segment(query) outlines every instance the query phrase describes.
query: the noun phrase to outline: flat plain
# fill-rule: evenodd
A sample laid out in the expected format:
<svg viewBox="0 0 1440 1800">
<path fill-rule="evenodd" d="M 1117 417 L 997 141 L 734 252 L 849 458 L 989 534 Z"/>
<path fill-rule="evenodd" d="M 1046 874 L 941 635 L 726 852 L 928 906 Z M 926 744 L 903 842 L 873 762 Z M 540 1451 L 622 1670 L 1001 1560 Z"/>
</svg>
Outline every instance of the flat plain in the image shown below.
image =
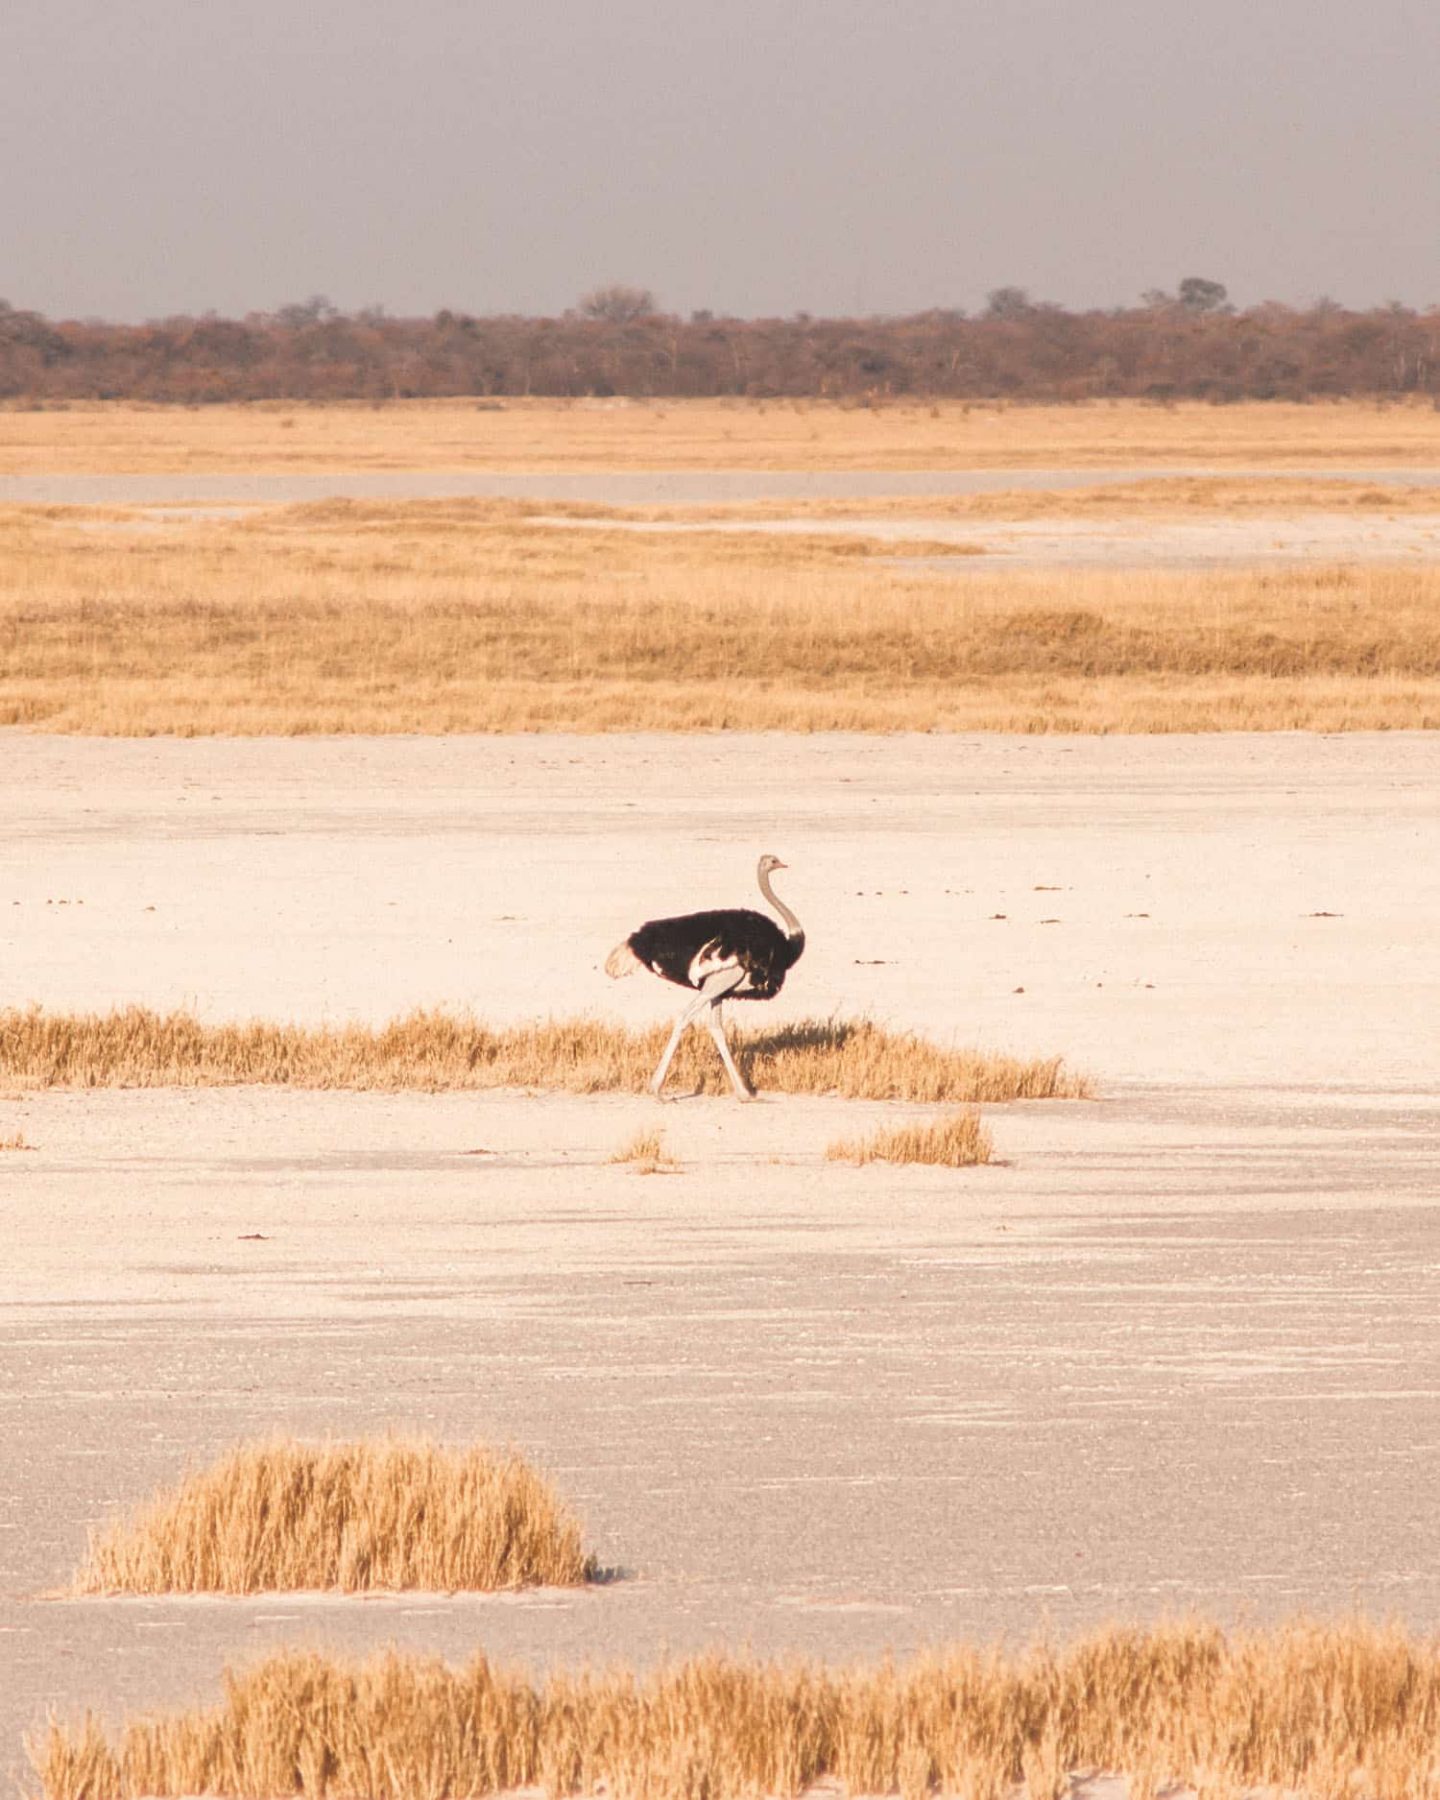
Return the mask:
<svg viewBox="0 0 1440 1800">
<path fill-rule="evenodd" d="M 1364 402 L 1153 405 L 1127 401 L 1058 406 L 900 400 L 870 405 L 804 401 L 700 400 L 659 402 L 618 398 L 492 402 L 465 400 L 308 405 L 277 402 L 187 408 L 106 404 L 0 410 L 0 471 L 8 476 L 217 474 L 446 471 L 541 473 L 652 471 L 876 471 L 1098 469 L 1152 464 L 1284 468 L 1440 467 L 1440 415 L 1426 402 L 1381 405 Z"/>
<path fill-rule="evenodd" d="M 1440 485 L 1210 478 L 1090 486 L 686 507 L 572 505 L 563 511 L 521 499 L 348 498 L 290 502 L 0 507 L 0 723 L 112 735 L 681 730 L 1147 732 L 1433 728 L 1440 723 Z"/>
<path fill-rule="evenodd" d="M 214 1695 L 220 1664 L 282 1642 L 488 1652 L 534 1666 L 734 1644 L 843 1657 L 1193 1611 L 1229 1622 L 1361 1609 L 1428 1627 L 1440 1606 L 1434 1532 L 1437 1108 L 1433 1080 L 1440 974 L 1434 931 L 1440 752 L 1428 734 L 1179 738 L 670 738 L 194 741 L 12 736 L 4 763 L 0 925 L 11 996 L 55 1007 L 190 1003 L 208 1018 L 382 1019 L 419 1002 L 505 1019 L 586 1008 L 640 1022 L 672 1011 L 659 984 L 607 983 L 598 964 L 637 915 L 748 896 L 751 846 L 781 849 L 811 945 L 773 1013 L 855 1012 L 1022 1055 L 1061 1050 L 1099 1082 L 1099 1099 L 984 1108 L 996 1161 L 964 1171 L 827 1163 L 826 1144 L 926 1110 L 819 1098 L 653 1103 L 640 1097 L 223 1089 L 13 1092 L 3 1118 L 36 1148 L 6 1156 L 0 1613 L 6 1755 L 47 1706 L 104 1713 Z M 515 1445 L 548 1470 L 621 1580 L 591 1592 L 491 1599 L 43 1600 L 78 1564 L 88 1527 L 245 1436 L 393 1428 Z M 657 1121 L 681 1171 L 644 1177 L 609 1157 Z"/>
<path fill-rule="evenodd" d="M 375 1024 L 428 1005 L 502 1024 L 581 1012 L 647 1027 L 674 1016 L 671 991 L 602 974 L 607 950 L 644 916 L 753 900 L 754 856 L 776 850 L 809 947 L 765 1021 L 853 1017 L 1017 1057 L 1065 1056 L 1095 1097 L 982 1107 L 993 1160 L 965 1169 L 832 1161 L 830 1144 L 933 1119 L 934 1107 L 809 1095 L 656 1104 L 633 1094 L 25 1087 L 1 1079 L 0 1400 L 0 1780 L 48 1708 L 105 1718 L 218 1695 L 221 1667 L 288 1645 L 492 1655 L 537 1670 L 722 1647 L 846 1659 L 1192 1614 L 1227 1625 L 1360 1613 L 1433 1633 L 1440 1616 L 1437 1276 L 1440 738 L 1430 729 L 1435 582 L 1424 471 L 1440 468 L 1440 423 L 1417 408 L 1080 409 L 964 415 L 778 409 L 515 409 L 451 408 L 0 414 L 0 466 L 25 477 L 218 482 L 170 516 L 154 497 L 5 511 L 12 630 L 0 677 L 53 711 L 0 734 L 0 999 L 60 1013 L 139 1004 L 224 1020 Z M 551 1476 L 613 1580 L 585 1590 L 470 1596 L 61 1599 L 93 1527 L 249 1436 L 353 1436 L 392 1430 L 514 1447 Z M 1183 730 L 1226 720 L 1212 666 L 1188 716 L 1172 668 L 1136 702 L 1137 669 L 1049 671 L 1026 698 L 1032 735 L 964 730 L 975 668 L 930 670 L 927 705 L 950 695 L 949 729 L 918 732 L 900 666 L 942 616 L 1005 621 L 1044 609 L 1062 647 L 1086 610 L 1159 635 L 1168 656 L 1292 634 L 1269 664 L 1225 676 L 1270 725 L 1327 719 L 1350 730 Z M 850 654 L 813 681 L 811 726 L 865 701 L 864 731 L 635 730 L 633 690 L 597 712 L 593 652 L 639 573 L 631 642 L 672 583 L 672 680 L 719 696 L 757 618 L 795 657 Z M 594 731 L 475 729 L 464 707 L 405 716 L 395 646 L 410 643 L 418 672 L 475 595 L 469 558 L 522 621 L 542 586 L 565 596 L 534 624 L 544 654 L 598 602 L 558 685 Z M 251 499 L 245 472 L 436 476 L 457 467 L 534 483 L 504 500 Z M 1030 527 L 1145 540 L 1138 565 L 988 567 Z M 628 514 L 588 518 L 527 470 L 637 473 Z M 1291 555 L 1196 569 L 1175 532 L 1291 534 Z M 257 651 L 182 636 L 213 608 L 275 634 Z M 360 620 L 369 663 L 313 655 L 314 620 Z M 712 532 L 705 470 L 754 475 Z M 808 467 L 860 482 L 860 495 L 774 486 Z M 115 647 L 159 661 L 128 694 L 105 665 Z M 994 474 L 989 493 L 900 479 L 944 468 Z M 669 1163 L 650 1174 L 616 1155 L 658 1127 Z M 947 536 L 945 571 L 893 567 Z M 1135 469 L 1206 469 L 1136 490 Z M 375 637 L 375 620 L 413 616 L 415 637 Z M 653 490 L 664 467 L 697 476 L 690 492 Z M 670 700 L 666 723 L 728 723 Z"/>
</svg>

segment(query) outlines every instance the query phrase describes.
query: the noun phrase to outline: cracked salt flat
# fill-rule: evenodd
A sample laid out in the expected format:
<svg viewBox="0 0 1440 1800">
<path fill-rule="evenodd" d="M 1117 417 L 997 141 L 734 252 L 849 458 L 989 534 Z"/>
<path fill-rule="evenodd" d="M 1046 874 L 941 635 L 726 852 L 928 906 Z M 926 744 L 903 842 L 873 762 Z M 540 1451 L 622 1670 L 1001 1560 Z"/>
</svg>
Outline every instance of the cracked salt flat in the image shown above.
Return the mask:
<svg viewBox="0 0 1440 1800">
<path fill-rule="evenodd" d="M 670 1012 L 658 984 L 606 984 L 596 965 L 634 918 L 710 899 L 745 901 L 756 850 L 784 853 L 812 946 L 771 1018 L 838 1009 L 1029 1054 L 1063 1050 L 1101 1081 L 1096 1102 L 989 1109 L 1001 1164 L 960 1174 L 826 1166 L 820 1152 L 877 1110 L 814 1100 L 674 1106 L 661 1120 L 686 1172 L 647 1181 L 604 1160 L 652 1111 L 631 1097 L 133 1091 L 0 1096 L 0 1119 L 39 1147 L 0 1164 L 0 1764 L 52 1702 L 71 1715 L 215 1696 L 220 1665 L 286 1641 L 490 1653 L 535 1664 L 733 1643 L 842 1656 L 1192 1608 L 1234 1620 L 1363 1607 L 1432 1629 L 1440 1618 L 1440 1299 L 1437 884 L 1440 744 L 1423 736 L 1171 740 L 817 739 L 103 743 L 13 735 L 0 759 L 0 943 L 10 995 L 52 1006 L 188 1002 L 210 1017 L 381 1018 L 412 1003 L 467 1004 L 496 1019 L 590 1005 L 638 1021 Z M 68 1579 L 92 1524 L 245 1434 L 396 1427 L 520 1444 L 582 1508 L 596 1552 L 628 1577 L 592 1593 L 500 1601 L 37 1602 Z"/>
</svg>

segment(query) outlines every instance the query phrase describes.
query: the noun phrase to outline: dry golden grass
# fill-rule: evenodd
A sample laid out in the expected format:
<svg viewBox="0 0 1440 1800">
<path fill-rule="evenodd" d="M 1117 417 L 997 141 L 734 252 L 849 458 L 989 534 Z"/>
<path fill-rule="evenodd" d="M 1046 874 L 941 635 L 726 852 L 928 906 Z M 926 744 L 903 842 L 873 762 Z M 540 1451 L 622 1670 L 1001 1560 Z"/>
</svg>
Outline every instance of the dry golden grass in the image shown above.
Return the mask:
<svg viewBox="0 0 1440 1800">
<path fill-rule="evenodd" d="M 990 1162 L 994 1144 L 977 1111 L 961 1111 L 931 1121 L 881 1128 L 863 1138 L 836 1140 L 826 1148 L 827 1159 L 862 1165 L 877 1162 L 965 1167 Z"/>
<path fill-rule="evenodd" d="M 7 1151 L 26 1151 L 35 1148 L 26 1139 L 23 1132 L 18 1131 L 0 1138 L 0 1152 Z"/>
<path fill-rule="evenodd" d="M 86 529 L 95 522 L 60 508 L 0 511 L 0 722 L 108 734 L 671 729 L 1161 731 L 1440 727 L 1440 568 L 1312 567 L 1263 572 L 991 572 L 988 558 L 965 559 L 966 574 L 894 567 L 863 537 L 706 532 L 670 534 L 541 526 L 514 505 L 453 502 L 392 506 L 333 503 L 138 531 Z"/>
<path fill-rule="evenodd" d="M 1132 1795 L 1151 1796 L 1173 1781 L 1212 1796 L 1271 1790 L 1327 1800 L 1432 1800 L 1440 1790 L 1440 1644 L 1367 1625 L 1300 1624 L 1228 1637 L 1202 1624 L 1105 1631 L 1061 1651 L 1039 1648 L 1011 1656 L 954 1646 L 904 1664 L 836 1669 L 799 1661 L 773 1665 L 714 1653 L 640 1675 L 624 1669 L 551 1673 L 540 1682 L 477 1659 L 463 1670 L 393 1652 L 356 1665 L 292 1650 L 226 1679 L 219 1707 L 133 1722 L 110 1741 L 92 1718 L 69 1732 L 54 1722 L 30 1747 L 46 1800 L 121 1800 L 203 1794 L 230 1800 L 328 1794 L 364 1800 L 432 1800 L 540 1785 L 549 1796 L 606 1792 L 617 1800 L 732 1800 L 794 1795 L 825 1779 L 851 1794 L 962 1795 L 968 1800 L 1003 1800 L 1022 1782 L 1030 1800 L 1055 1800 L 1072 1772 L 1128 1776 Z"/>
<path fill-rule="evenodd" d="M 537 505 L 538 514 L 574 519 L 682 524 L 893 519 L 913 520 L 920 531 L 925 521 L 1024 522 L 1052 518 L 1096 519 L 1116 523 L 1126 520 L 1185 519 L 1216 514 L 1300 518 L 1320 513 L 1349 517 L 1423 517 L 1440 522 L 1440 485 L 1380 484 L 1343 478 L 1278 475 L 1185 475 L 1050 489 L 1015 487 L 968 494 L 895 496 L 610 507 L 578 503 Z"/>
<path fill-rule="evenodd" d="M 469 1018 L 420 1010 L 381 1026 L 312 1027 L 264 1022 L 208 1026 L 190 1014 L 129 1007 L 106 1014 L 53 1014 L 36 1008 L 0 1010 L 0 1076 L 17 1088 L 204 1086 L 255 1084 L 356 1090 L 533 1088 L 577 1093 L 644 1092 L 669 1034 L 664 1024 L 643 1031 L 584 1016 L 494 1028 Z M 1086 1097 L 1091 1090 L 1085 1078 L 1065 1070 L 1060 1058 L 1029 1061 L 941 1046 L 913 1034 L 890 1032 L 868 1021 L 849 1021 L 813 1020 L 734 1034 L 735 1054 L 754 1084 L 778 1093 L 835 1094 L 849 1098 L 967 1102 Z M 730 1092 L 714 1051 L 691 1035 L 675 1058 L 676 1077 L 704 1092 Z"/>
<path fill-rule="evenodd" d="M 644 1175 L 679 1171 L 680 1162 L 667 1150 L 662 1132 L 653 1128 L 639 1132 L 606 1160 L 612 1164 L 632 1165 L 636 1173 Z"/>
<path fill-rule="evenodd" d="M 92 1537 L 87 1561 L 76 1577 L 76 1593 L 216 1593 L 238 1595 L 284 1590 L 505 1590 L 537 1585 L 578 1585 L 594 1577 L 596 1567 L 583 1551 L 578 1522 L 546 1481 L 518 1457 L 475 1448 L 453 1452 L 428 1443 L 382 1440 L 307 1446 L 287 1441 L 244 1446 L 161 1495 L 132 1520 L 113 1523 Z"/>
<path fill-rule="evenodd" d="M 501 410 L 453 400 L 388 404 L 297 405 L 270 403 L 190 409 L 107 404 L 42 411 L 0 410 L 0 473 L 254 472 L 339 469 L 913 468 L 1122 466 L 1180 462 L 1349 467 L 1440 464 L 1440 418 L 1426 402 L 1384 406 L 1366 402 L 1157 406 L 1128 401 L 1059 406 L 917 401 L 871 407 L 814 401 L 510 401 Z"/>
</svg>

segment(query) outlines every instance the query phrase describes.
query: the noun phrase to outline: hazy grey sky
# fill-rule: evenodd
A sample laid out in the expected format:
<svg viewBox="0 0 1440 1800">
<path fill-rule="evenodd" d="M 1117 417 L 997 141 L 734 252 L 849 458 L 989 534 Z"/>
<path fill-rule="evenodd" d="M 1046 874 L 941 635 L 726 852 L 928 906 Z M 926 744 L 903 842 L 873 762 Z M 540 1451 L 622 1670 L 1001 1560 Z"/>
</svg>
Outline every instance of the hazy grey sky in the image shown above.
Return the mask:
<svg viewBox="0 0 1440 1800">
<path fill-rule="evenodd" d="M 760 313 L 890 311 L 979 303 L 989 288 L 1014 283 L 1070 305 L 1119 304 L 1192 273 L 1227 281 L 1236 299 L 1440 302 L 1440 5 L 1434 0 L 687 0 L 0 0 L 0 296 L 53 314 L 137 319 L 177 311 L 266 309 L 319 292 L 345 308 L 557 312 L 602 280 L 644 283 L 670 308 Z"/>
</svg>

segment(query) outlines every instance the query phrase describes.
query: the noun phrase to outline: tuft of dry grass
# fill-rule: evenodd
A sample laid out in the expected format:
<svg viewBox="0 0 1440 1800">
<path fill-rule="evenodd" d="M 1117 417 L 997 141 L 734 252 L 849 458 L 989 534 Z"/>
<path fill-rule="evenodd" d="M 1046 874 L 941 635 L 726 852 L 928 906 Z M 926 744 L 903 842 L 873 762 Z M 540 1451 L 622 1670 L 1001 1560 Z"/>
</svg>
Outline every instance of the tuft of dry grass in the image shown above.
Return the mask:
<svg viewBox="0 0 1440 1800">
<path fill-rule="evenodd" d="M 0 1138 L 0 1151 L 28 1151 L 34 1148 L 25 1137 L 23 1132 L 18 1131 Z"/>
<path fill-rule="evenodd" d="M 264 1084 L 356 1090 L 534 1088 L 579 1093 L 644 1092 L 669 1035 L 667 1025 L 636 1029 L 593 1018 L 552 1019 L 500 1027 L 436 1011 L 416 1011 L 377 1028 L 361 1025 L 315 1027 L 267 1022 L 207 1025 L 188 1012 L 159 1013 L 135 1006 L 97 1014 L 50 1013 L 37 1008 L 0 1010 L 0 1077 L 20 1089 Z M 968 1102 L 1087 1097 L 1092 1090 L 1085 1077 L 1067 1072 L 1060 1058 L 1027 1060 L 939 1045 L 912 1033 L 892 1032 L 870 1022 L 831 1019 L 735 1033 L 735 1053 L 754 1085 L 782 1093 L 931 1102 Z M 676 1076 L 711 1094 L 730 1092 L 717 1058 L 691 1034 L 676 1056 Z"/>
<path fill-rule="evenodd" d="M 639 1132 L 607 1159 L 609 1163 L 632 1165 L 636 1173 L 644 1175 L 678 1171 L 682 1165 L 666 1148 L 662 1131 L 652 1128 Z"/>
<path fill-rule="evenodd" d="M 213 1593 L 241 1595 L 270 1591 L 407 1589 L 492 1591 L 538 1585 L 579 1585 L 594 1577 L 595 1564 L 582 1550 L 579 1524 L 549 1484 L 519 1457 L 476 1448 L 454 1452 L 427 1442 L 384 1440 L 309 1446 L 289 1441 L 245 1445 L 161 1495 L 132 1520 L 115 1522 L 92 1536 L 88 1557 L 74 1584 L 77 1593 Z"/>
<path fill-rule="evenodd" d="M 389 505 L 336 502 L 162 526 L 126 515 L 91 519 L 68 509 L 0 508 L 0 724 L 115 735 L 653 729 L 1135 731 L 1440 727 L 1440 569 L 1432 565 L 1209 570 L 1004 572 L 996 558 L 964 557 L 967 574 L 894 564 L 896 545 L 858 535 L 634 532 L 600 521 L 563 531 L 539 524 L 521 504 L 459 501 Z"/>
<path fill-rule="evenodd" d="M 713 1653 L 653 1670 L 555 1671 L 538 1682 L 478 1658 L 463 1669 L 393 1652 L 355 1664 L 287 1650 L 240 1674 L 227 1672 L 220 1706 L 129 1723 L 111 1740 L 92 1717 L 70 1731 L 55 1722 L 29 1745 L 46 1800 L 134 1800 L 204 1794 L 228 1800 L 333 1794 L 388 1800 L 491 1794 L 537 1785 L 550 1795 L 605 1792 L 621 1800 L 749 1800 L 753 1795 L 794 1796 L 823 1781 L 853 1794 L 964 1795 L 969 1800 L 1008 1800 L 1022 1783 L 1029 1800 L 1054 1800 L 1072 1772 L 1109 1772 L 1129 1779 L 1132 1794 L 1185 1785 L 1201 1793 L 1298 1792 L 1320 1799 L 1432 1800 L 1440 1783 L 1440 1643 L 1365 1624 L 1293 1623 L 1273 1631 L 1227 1635 L 1203 1623 L 1106 1630 L 1062 1650 L 1042 1646 L 1015 1655 L 952 1646 L 905 1663 L 835 1669 L 802 1660 L 776 1664 Z"/>
<path fill-rule="evenodd" d="M 932 1121 L 881 1128 L 863 1138 L 836 1140 L 826 1148 L 827 1159 L 864 1165 L 876 1161 L 905 1164 L 926 1164 L 951 1167 L 966 1167 L 990 1162 L 993 1152 L 993 1140 L 981 1122 L 978 1110 L 954 1112 Z"/>
</svg>

